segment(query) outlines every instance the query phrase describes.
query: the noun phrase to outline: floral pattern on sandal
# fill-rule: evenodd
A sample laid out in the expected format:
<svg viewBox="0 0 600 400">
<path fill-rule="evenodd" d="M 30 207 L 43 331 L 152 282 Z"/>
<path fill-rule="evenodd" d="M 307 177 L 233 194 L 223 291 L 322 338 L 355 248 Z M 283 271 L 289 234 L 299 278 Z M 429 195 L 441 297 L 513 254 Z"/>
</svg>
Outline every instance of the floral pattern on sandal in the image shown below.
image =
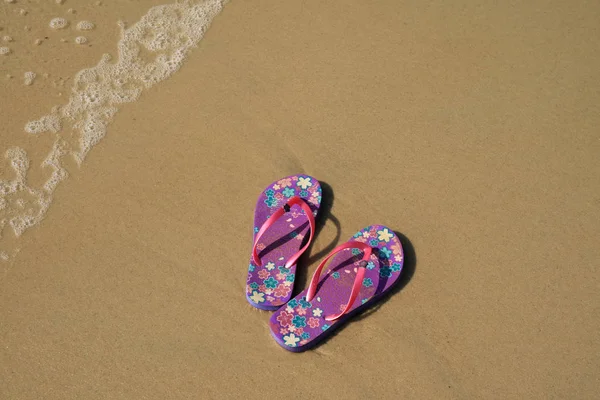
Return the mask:
<svg viewBox="0 0 600 400">
<path fill-rule="evenodd" d="M 296 264 L 286 268 L 286 262 L 305 245 L 310 230 L 308 220 L 304 209 L 299 205 L 293 205 L 274 223 L 265 231 L 256 245 L 261 265 L 256 264 L 251 256 L 248 268 L 246 296 L 250 304 L 258 308 L 269 310 L 275 310 L 288 301 L 291 296 L 295 279 Z M 256 207 L 254 223 L 254 238 L 271 215 L 279 209 L 286 206 L 287 202 L 295 196 L 300 197 L 308 206 L 316 218 L 322 198 L 322 190 L 319 182 L 313 177 L 306 175 L 294 175 L 277 180 L 267 187 L 259 197 Z"/>
<path fill-rule="evenodd" d="M 369 303 L 376 301 L 397 282 L 403 266 L 404 256 L 400 241 L 393 231 L 381 225 L 374 225 L 365 228 L 354 235 L 350 241 L 365 243 L 372 247 L 372 252 L 368 260 L 361 261 L 364 253 L 354 248 L 342 250 L 333 257 L 323 271 L 315 294 L 311 301 L 307 300 L 308 288 L 302 292 L 273 314 L 270 320 L 270 327 L 272 335 L 280 345 L 291 351 L 303 351 L 321 341 L 346 320 Z M 359 293 L 348 313 L 332 321 L 326 318 L 345 310 L 358 270 L 363 265 L 365 273 Z"/>
</svg>

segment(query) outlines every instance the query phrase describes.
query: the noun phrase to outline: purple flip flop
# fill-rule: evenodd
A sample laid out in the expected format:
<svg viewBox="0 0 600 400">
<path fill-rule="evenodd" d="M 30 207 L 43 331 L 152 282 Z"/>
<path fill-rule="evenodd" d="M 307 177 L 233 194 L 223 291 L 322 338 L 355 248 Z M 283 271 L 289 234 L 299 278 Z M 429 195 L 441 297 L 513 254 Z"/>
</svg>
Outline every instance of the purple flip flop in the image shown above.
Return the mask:
<svg viewBox="0 0 600 400">
<path fill-rule="evenodd" d="M 404 258 L 401 242 L 391 229 L 381 225 L 372 225 L 356 233 L 351 240 L 335 248 L 318 266 L 311 280 L 309 287 L 274 313 L 270 320 L 270 329 L 273 337 L 285 349 L 296 352 L 307 350 L 328 336 L 348 319 L 374 303 L 397 282 L 401 272 Z M 330 258 L 334 259 L 323 273 L 325 264 Z"/>
<path fill-rule="evenodd" d="M 261 193 L 257 202 L 254 220 L 254 236 L 252 254 L 249 265 L 246 289 L 246 296 L 249 303 L 255 307 L 266 310 L 276 310 L 291 298 L 296 270 L 296 261 L 311 243 L 315 229 L 315 218 L 321 203 L 322 191 L 320 184 L 315 178 L 307 175 L 293 175 L 274 182 Z"/>
</svg>

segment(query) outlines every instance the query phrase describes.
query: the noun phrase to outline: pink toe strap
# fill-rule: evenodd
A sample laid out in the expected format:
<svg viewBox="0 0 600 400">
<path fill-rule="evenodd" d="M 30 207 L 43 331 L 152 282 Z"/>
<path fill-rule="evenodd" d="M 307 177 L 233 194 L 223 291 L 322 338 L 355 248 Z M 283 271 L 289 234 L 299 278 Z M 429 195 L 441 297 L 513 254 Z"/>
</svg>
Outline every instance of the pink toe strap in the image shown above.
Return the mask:
<svg viewBox="0 0 600 400">
<path fill-rule="evenodd" d="M 289 269 L 295 264 L 297 260 L 309 246 L 312 241 L 315 229 L 315 222 L 313 213 L 308 204 L 301 197 L 293 196 L 280 208 L 271 215 L 263 224 L 257 233 L 255 239 L 252 251 L 252 255 L 253 261 L 256 265 L 261 266 L 261 261 L 258 255 L 257 248 L 260 239 L 267 229 L 271 226 L 283 215 L 290 210 L 293 205 L 299 205 L 304 211 L 308 219 L 310 227 L 310 232 L 309 239 L 305 245 L 286 262 L 285 267 Z"/>
<path fill-rule="evenodd" d="M 322 261 L 317 268 L 311 280 L 307 293 L 307 301 L 311 301 L 315 296 L 321 273 L 327 261 L 337 253 L 344 249 L 355 248 L 362 250 L 364 254 L 356 275 L 350 295 L 350 297 L 343 311 L 336 315 L 331 315 L 324 317 L 328 321 L 332 321 L 337 319 L 348 312 L 357 298 L 361 288 L 366 270 L 367 261 L 370 257 L 373 249 L 365 243 L 356 241 L 349 241 L 333 249 Z"/>
</svg>

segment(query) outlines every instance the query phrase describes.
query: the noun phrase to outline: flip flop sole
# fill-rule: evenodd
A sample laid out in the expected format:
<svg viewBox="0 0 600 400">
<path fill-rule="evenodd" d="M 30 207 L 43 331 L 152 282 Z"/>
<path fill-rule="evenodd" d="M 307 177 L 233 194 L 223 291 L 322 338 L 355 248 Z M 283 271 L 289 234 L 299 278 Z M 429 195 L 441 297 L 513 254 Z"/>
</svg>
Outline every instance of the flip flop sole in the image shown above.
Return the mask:
<svg viewBox="0 0 600 400">
<path fill-rule="evenodd" d="M 246 290 L 246 297 L 249 303 L 257 308 L 265 310 L 276 310 L 288 301 L 292 294 L 296 271 L 296 265 L 285 268 L 286 262 L 303 247 L 309 233 L 309 221 L 301 207 L 297 205 L 293 205 L 290 210 L 265 231 L 257 245 L 261 265 L 257 265 L 251 258 L 249 263 Z M 318 181 L 313 177 L 306 175 L 292 175 L 272 183 L 259 196 L 256 207 L 254 221 L 254 238 L 261 227 L 274 212 L 285 204 L 287 200 L 293 196 L 298 196 L 307 202 L 315 217 L 321 204 L 322 190 Z"/>
<path fill-rule="evenodd" d="M 309 303 L 306 299 L 308 289 L 303 291 L 273 314 L 270 320 L 271 334 L 280 345 L 288 350 L 296 352 L 304 351 L 314 346 L 326 338 L 349 319 L 375 303 L 397 283 L 402 269 L 404 258 L 402 246 L 399 239 L 390 228 L 380 225 L 372 225 L 355 234 L 351 240 L 367 243 L 372 247 L 373 253 L 369 259 L 360 292 L 349 311 L 337 320 L 327 321 L 324 317 L 336 314 L 343 310 L 349 297 L 363 253 L 356 249 L 346 249 L 334 256 L 319 282 L 314 298 Z"/>
</svg>

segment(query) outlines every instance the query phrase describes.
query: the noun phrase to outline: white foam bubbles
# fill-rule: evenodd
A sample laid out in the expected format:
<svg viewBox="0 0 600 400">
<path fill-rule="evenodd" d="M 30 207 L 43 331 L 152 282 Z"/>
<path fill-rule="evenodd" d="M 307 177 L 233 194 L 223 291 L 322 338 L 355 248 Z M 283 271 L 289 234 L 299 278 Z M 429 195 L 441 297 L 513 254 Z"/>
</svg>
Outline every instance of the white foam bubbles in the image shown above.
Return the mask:
<svg viewBox="0 0 600 400">
<path fill-rule="evenodd" d="M 11 50 L 9 47 L 0 47 L 0 55 L 6 55 L 10 54 Z"/>
<path fill-rule="evenodd" d="M 50 114 L 43 117 L 37 120 L 31 121 L 26 124 L 25 129 L 26 132 L 32 134 L 38 134 L 46 132 L 50 132 L 57 133 L 61 128 L 61 124 L 60 120 L 57 115 Z"/>
<path fill-rule="evenodd" d="M 86 37 L 82 36 L 79 36 L 74 39 L 75 43 L 81 45 L 86 44 L 88 41 Z"/>
<path fill-rule="evenodd" d="M 10 163 L 15 173 L 18 182 L 23 181 L 29 168 L 29 160 L 26 153 L 24 149 L 18 147 L 14 147 L 7 150 L 5 154 L 5 157 L 10 160 Z"/>
<path fill-rule="evenodd" d="M 68 171 L 61 165 L 61 160 L 67 153 L 66 149 L 67 145 L 63 140 L 57 140 L 54 144 L 52 150 L 42 164 L 43 167 L 48 167 L 52 169 L 52 173 L 49 179 L 44 184 L 43 188 L 46 193 L 53 193 L 60 182 L 68 177 Z"/>
<path fill-rule="evenodd" d="M 87 31 L 92 30 L 95 28 L 95 24 L 89 21 L 80 21 L 76 26 L 77 29 L 83 31 Z"/>
<path fill-rule="evenodd" d="M 90 150 L 107 135 L 109 125 L 122 104 L 130 103 L 138 99 L 144 90 L 169 77 L 180 68 L 190 51 L 202 37 L 212 19 L 222 8 L 224 0 L 201 0 L 194 2 L 189 1 L 154 7 L 137 23 L 127 28 L 122 23 L 121 37 L 118 44 L 118 56 L 113 59 L 105 54 L 96 66 L 81 71 L 75 76 L 68 104 L 53 108 L 50 113 L 26 124 L 25 131 L 35 135 L 45 134 L 54 135 L 54 143 L 43 163 L 31 165 L 42 169 L 42 173 L 50 175 L 39 189 L 27 184 L 27 171 L 31 166 L 24 149 L 12 148 L 6 154 L 12 168 L 14 177 L 4 181 L 0 180 L 0 213 L 0 235 L 4 224 L 9 225 L 17 236 L 39 223 L 44 217 L 52 201 L 52 195 L 62 181 L 66 179 L 71 171 L 66 168 L 65 159 L 69 157 L 81 164 Z M 34 72 L 26 72 L 25 83 L 32 84 L 36 76 Z M 55 29 L 69 25 L 58 22 Z"/>
<path fill-rule="evenodd" d="M 5 157 L 9 160 L 15 176 L 13 180 L 9 181 L 0 181 L 0 198 L 4 199 L 5 208 L 2 215 L 8 215 L 8 223 L 12 228 L 16 236 L 20 236 L 25 230 L 41 221 L 47 210 L 51 202 L 51 197 L 45 192 L 29 187 L 26 183 L 27 172 L 30 166 L 30 162 L 25 151 L 17 146 L 6 150 Z M 10 202 L 6 201 L 9 195 L 12 200 Z"/>
<path fill-rule="evenodd" d="M 17 237 L 21 235 L 25 231 L 29 228 L 35 225 L 37 221 L 34 215 L 20 215 L 10 218 L 9 223 L 13 229 Z"/>
<path fill-rule="evenodd" d="M 55 18 L 53 18 L 49 23 L 49 27 L 56 30 L 63 29 L 67 27 L 68 26 L 68 22 L 65 18 L 59 17 Z"/>
<path fill-rule="evenodd" d="M 31 71 L 29 71 L 24 73 L 24 84 L 30 86 L 28 85 L 32 85 L 37 75 L 37 74 Z"/>
</svg>

